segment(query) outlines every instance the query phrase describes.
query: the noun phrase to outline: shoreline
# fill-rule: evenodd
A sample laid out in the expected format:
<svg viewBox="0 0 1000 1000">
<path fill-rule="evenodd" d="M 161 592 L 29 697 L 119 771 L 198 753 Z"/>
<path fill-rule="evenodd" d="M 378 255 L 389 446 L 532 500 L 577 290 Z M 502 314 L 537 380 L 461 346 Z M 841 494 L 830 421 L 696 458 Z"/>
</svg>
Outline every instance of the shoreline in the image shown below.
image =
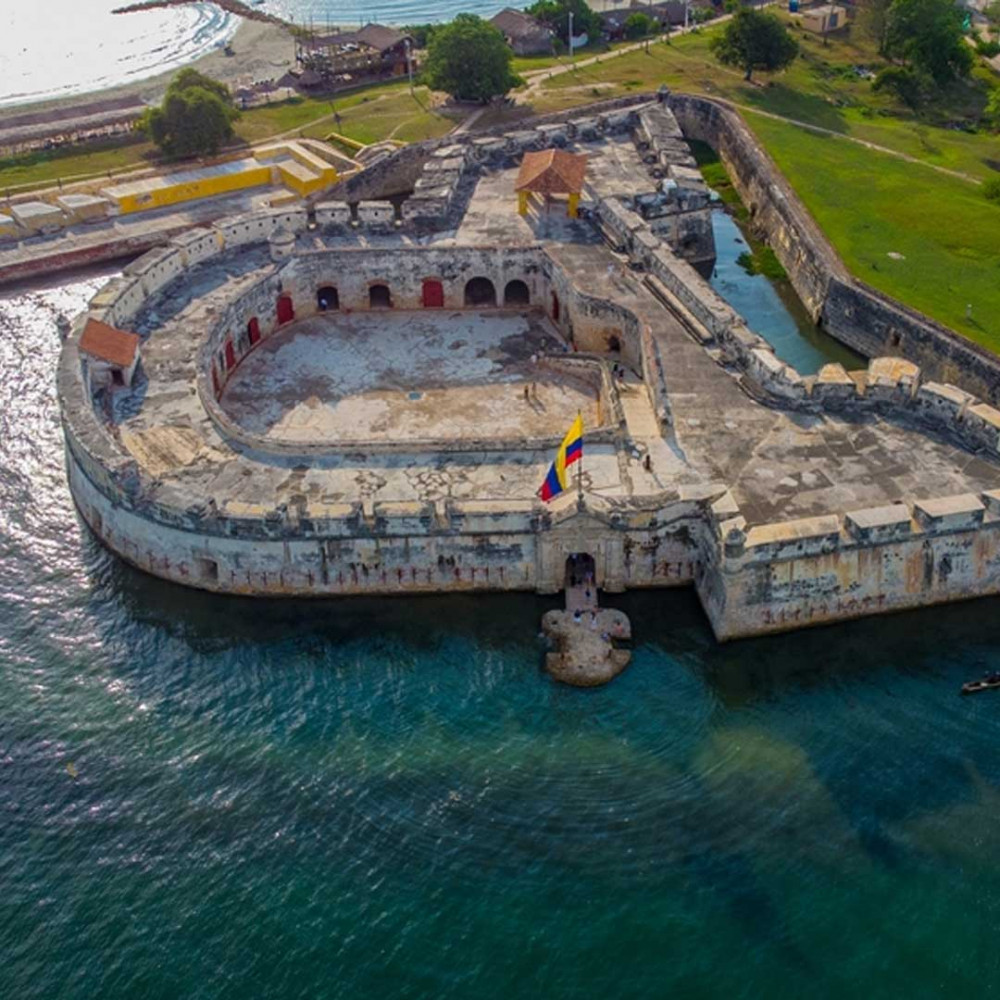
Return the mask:
<svg viewBox="0 0 1000 1000">
<path fill-rule="evenodd" d="M 71 95 L 7 106 L 0 110 L 0 124 L 7 118 L 58 107 L 63 108 L 119 97 L 138 95 L 148 104 L 159 102 L 175 73 L 184 68 L 193 68 L 234 88 L 244 83 L 279 77 L 294 63 L 294 39 L 288 30 L 274 24 L 239 19 L 229 42 L 235 54 L 228 57 L 221 48 L 146 78 Z"/>
</svg>

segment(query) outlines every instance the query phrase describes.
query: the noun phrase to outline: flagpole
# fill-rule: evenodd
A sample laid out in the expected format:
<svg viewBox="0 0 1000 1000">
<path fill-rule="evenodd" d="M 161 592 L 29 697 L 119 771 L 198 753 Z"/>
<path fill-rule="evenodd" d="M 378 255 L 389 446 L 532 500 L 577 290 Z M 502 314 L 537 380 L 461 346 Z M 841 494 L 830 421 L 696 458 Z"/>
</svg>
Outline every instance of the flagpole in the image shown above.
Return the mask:
<svg viewBox="0 0 1000 1000">
<path fill-rule="evenodd" d="M 578 417 L 581 423 L 580 456 L 578 463 L 578 509 L 582 510 L 584 502 L 582 484 L 582 475 L 583 455 L 584 451 L 583 446 L 583 435 L 582 412 L 578 410 Z"/>
</svg>

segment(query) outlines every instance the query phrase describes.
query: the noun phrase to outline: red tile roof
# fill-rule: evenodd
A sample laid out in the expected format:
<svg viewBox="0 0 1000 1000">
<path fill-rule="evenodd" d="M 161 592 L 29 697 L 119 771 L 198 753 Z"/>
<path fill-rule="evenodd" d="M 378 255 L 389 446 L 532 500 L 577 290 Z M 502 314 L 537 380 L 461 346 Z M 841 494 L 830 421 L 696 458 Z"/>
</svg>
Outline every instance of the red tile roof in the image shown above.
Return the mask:
<svg viewBox="0 0 1000 1000">
<path fill-rule="evenodd" d="M 545 195 L 581 192 L 587 164 L 587 155 L 573 154 L 555 148 L 538 152 L 528 152 L 524 154 L 515 186 L 516 191 L 524 190 Z"/>
<path fill-rule="evenodd" d="M 137 334 L 119 330 L 103 322 L 89 317 L 79 341 L 79 350 L 95 358 L 123 368 L 128 368 L 133 362 L 141 340 Z"/>
</svg>

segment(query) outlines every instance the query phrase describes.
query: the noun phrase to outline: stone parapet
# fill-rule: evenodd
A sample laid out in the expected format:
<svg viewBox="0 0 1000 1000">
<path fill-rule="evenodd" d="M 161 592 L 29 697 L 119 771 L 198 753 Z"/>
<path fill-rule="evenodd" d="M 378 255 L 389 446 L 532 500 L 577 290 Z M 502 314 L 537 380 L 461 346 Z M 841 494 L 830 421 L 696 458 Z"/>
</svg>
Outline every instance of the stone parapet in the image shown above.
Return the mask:
<svg viewBox="0 0 1000 1000">
<path fill-rule="evenodd" d="M 729 508 L 715 516 L 717 549 L 705 557 L 706 572 L 695 582 L 718 638 L 725 639 L 829 623 L 885 611 L 919 607 L 940 602 L 1000 592 L 1000 490 L 848 511 L 843 517 L 827 515 L 744 528 Z"/>
</svg>

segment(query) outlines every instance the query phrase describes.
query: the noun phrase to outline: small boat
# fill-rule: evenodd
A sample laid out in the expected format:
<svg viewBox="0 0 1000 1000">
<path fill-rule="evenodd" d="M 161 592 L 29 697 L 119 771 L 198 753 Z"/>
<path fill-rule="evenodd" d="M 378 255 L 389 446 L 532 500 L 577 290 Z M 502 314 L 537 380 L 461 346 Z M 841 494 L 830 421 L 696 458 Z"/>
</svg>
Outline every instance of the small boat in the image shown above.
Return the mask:
<svg viewBox="0 0 1000 1000">
<path fill-rule="evenodd" d="M 968 682 L 962 685 L 961 692 L 962 695 L 968 695 L 980 693 L 987 690 L 1000 689 L 1000 674 L 995 673 L 978 680 Z"/>
</svg>

